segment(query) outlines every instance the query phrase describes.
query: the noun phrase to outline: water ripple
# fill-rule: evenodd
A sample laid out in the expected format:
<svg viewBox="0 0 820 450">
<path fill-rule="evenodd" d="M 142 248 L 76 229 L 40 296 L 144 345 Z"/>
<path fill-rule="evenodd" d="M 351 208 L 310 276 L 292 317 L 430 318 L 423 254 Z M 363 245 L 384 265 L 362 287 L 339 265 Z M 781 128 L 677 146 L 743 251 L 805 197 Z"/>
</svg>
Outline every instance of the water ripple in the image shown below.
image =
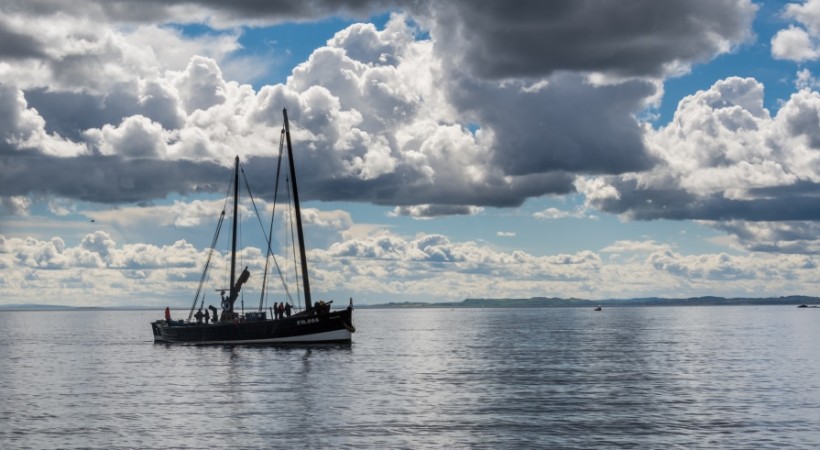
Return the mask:
<svg viewBox="0 0 820 450">
<path fill-rule="evenodd" d="M 351 345 L 324 347 L 183 347 L 151 344 L 149 325 L 161 312 L 0 312 L 0 393 L 0 448 L 491 448 L 707 448 L 711 449 L 820 448 L 820 359 L 814 348 L 820 335 L 815 312 L 779 307 L 702 307 L 698 308 L 610 308 L 598 314 L 588 309 L 482 310 L 357 310 L 357 333 Z"/>
</svg>

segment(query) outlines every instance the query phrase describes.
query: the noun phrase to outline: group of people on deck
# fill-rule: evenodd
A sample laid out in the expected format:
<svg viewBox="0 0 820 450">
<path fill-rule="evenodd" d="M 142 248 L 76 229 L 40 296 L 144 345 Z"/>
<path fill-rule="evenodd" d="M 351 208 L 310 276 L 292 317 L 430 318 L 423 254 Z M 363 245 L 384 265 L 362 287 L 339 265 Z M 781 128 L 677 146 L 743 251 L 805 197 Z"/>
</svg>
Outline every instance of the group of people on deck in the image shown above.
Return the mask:
<svg viewBox="0 0 820 450">
<path fill-rule="evenodd" d="M 199 325 L 203 323 L 208 324 L 209 322 L 216 323 L 219 321 L 216 308 L 209 306 L 209 308 L 204 310 L 201 308 L 193 315 Z M 283 319 L 286 317 L 291 317 L 293 305 L 285 302 L 274 302 L 272 309 L 275 320 Z M 329 312 L 332 301 L 328 303 L 322 301 L 314 303 L 314 312 L 317 314 L 325 314 Z M 169 326 L 174 322 L 171 318 L 170 308 L 166 306 L 165 313 L 165 320 Z M 213 315 L 209 314 L 209 309 L 213 309 Z"/>
<path fill-rule="evenodd" d="M 218 320 L 217 311 L 213 306 L 209 306 L 209 308 L 204 310 L 201 308 L 194 314 L 194 318 L 195 318 L 198 324 L 203 324 L 203 318 L 206 325 L 210 320 L 215 324 Z M 171 314 L 170 307 L 166 307 L 165 312 L 165 320 L 168 325 L 172 325 L 175 321 L 171 319 Z M 182 319 L 175 322 L 183 323 Z M 213 315 L 210 314 L 209 309 L 213 311 Z"/>
<path fill-rule="evenodd" d="M 286 317 L 290 317 L 292 312 L 292 307 L 289 303 L 281 302 L 283 303 L 274 302 L 272 309 L 273 314 L 275 319 L 283 319 Z"/>
<path fill-rule="evenodd" d="M 211 320 L 211 316 L 208 309 L 205 310 L 203 314 L 203 308 L 200 308 L 194 315 L 194 317 L 198 323 L 202 323 L 204 318 L 204 323 L 207 324 Z M 218 319 L 217 314 L 214 307 L 213 323 L 216 323 Z"/>
</svg>

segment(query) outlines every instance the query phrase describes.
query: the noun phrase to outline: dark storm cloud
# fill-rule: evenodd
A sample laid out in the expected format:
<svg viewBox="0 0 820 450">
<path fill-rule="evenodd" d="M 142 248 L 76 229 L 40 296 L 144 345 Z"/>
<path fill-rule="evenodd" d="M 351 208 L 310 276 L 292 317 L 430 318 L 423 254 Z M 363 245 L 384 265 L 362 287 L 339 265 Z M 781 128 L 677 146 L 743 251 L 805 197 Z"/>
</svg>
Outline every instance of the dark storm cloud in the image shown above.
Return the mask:
<svg viewBox="0 0 820 450">
<path fill-rule="evenodd" d="M 230 1 L 210 0 L 79 0 L 84 6 L 84 10 L 91 14 L 101 15 L 111 20 L 134 23 L 147 22 L 172 22 L 185 23 L 191 21 L 199 21 L 206 16 L 216 22 L 236 21 L 247 22 L 277 22 L 285 20 L 309 20 L 338 15 L 365 17 L 373 13 L 382 11 L 398 2 L 383 0 L 272 0 L 268 1 L 252 0 L 236 0 Z M 37 8 L 45 12 L 57 12 L 61 10 L 61 0 L 35 1 Z M 203 8 L 208 10 L 208 14 L 198 15 L 191 13 L 200 13 Z"/>
<path fill-rule="evenodd" d="M 784 186 L 768 189 L 757 189 L 750 192 L 757 196 L 749 199 L 735 199 L 727 198 L 721 193 L 706 195 L 696 195 L 674 187 L 666 189 L 641 189 L 634 180 L 612 182 L 619 192 L 618 198 L 611 197 L 604 200 L 594 201 L 594 205 L 602 211 L 614 214 L 627 214 L 632 218 L 638 220 L 654 220 L 658 219 L 724 221 L 738 220 L 754 222 L 759 221 L 807 221 L 820 220 L 820 209 L 816 206 L 820 198 L 820 185 L 808 182 L 802 182 L 792 186 Z"/>
<path fill-rule="evenodd" d="M 519 206 L 528 198 L 549 194 L 561 195 L 572 192 L 575 175 L 568 173 L 560 172 L 514 177 L 510 180 L 498 179 L 475 185 L 453 185 L 425 182 L 423 176 L 406 167 L 372 180 L 362 180 L 353 176 L 342 177 L 322 169 L 325 165 L 321 154 L 314 152 L 303 152 L 304 148 L 295 148 L 300 197 L 307 200 L 368 202 L 373 204 L 389 206 L 410 206 L 432 203 L 436 204 L 435 215 L 446 215 L 444 211 L 456 211 L 465 205 L 474 205 L 498 207 L 510 207 Z M 254 157 L 244 163 L 246 176 L 257 195 L 270 199 L 273 194 L 273 175 L 276 165 L 276 158 Z"/>
<path fill-rule="evenodd" d="M 458 63 L 465 63 L 474 73 L 493 78 L 543 76 L 558 70 L 601 71 L 630 75 L 659 75 L 669 63 L 707 60 L 747 37 L 756 8 L 749 0 L 624 0 L 554 0 L 488 1 L 456 0 L 444 2 L 426 0 L 234 0 L 76 0 L 70 14 L 129 23 L 161 22 L 194 23 L 208 20 L 214 23 L 228 22 L 257 24 L 295 20 L 314 20 L 338 15 L 362 18 L 391 10 L 406 9 L 419 16 L 431 18 L 440 47 Z M 61 0 L 11 0 L 0 7 L 9 13 L 39 16 L 66 14 L 65 2 Z M 10 44 L 10 51 L 20 51 L 36 42 L 25 36 L 16 36 L 27 43 Z"/>
<path fill-rule="evenodd" d="M 570 172 L 614 174 L 649 169 L 653 163 L 644 146 L 642 138 L 643 132 L 633 114 L 641 109 L 643 100 L 655 93 L 655 87 L 650 82 L 632 81 L 612 86 L 592 86 L 580 76 L 564 74 L 550 78 L 548 85 L 536 92 L 526 92 L 514 87 L 501 87 L 464 78 L 455 80 L 450 89 L 451 100 L 463 111 L 471 111 L 482 125 L 491 128 L 496 135 L 495 162 L 509 174 L 522 175 L 560 170 Z"/>
<path fill-rule="evenodd" d="M 0 23 L 0 60 L 5 59 L 13 59 L 40 58 L 45 55 L 43 46 L 36 38 L 7 28 L 1 21 Z"/>
<path fill-rule="evenodd" d="M 195 163 L 187 161 L 165 161 L 146 159 L 127 159 L 117 156 L 85 156 L 69 158 L 57 158 L 44 155 L 36 151 L 18 151 L 0 148 L 0 191 L 6 196 L 26 195 L 31 194 L 53 195 L 87 201 L 106 203 L 147 201 L 165 197 L 174 192 L 182 194 L 202 191 L 209 192 L 223 190 L 229 175 L 229 169 L 206 162 Z"/>
<path fill-rule="evenodd" d="M 270 1 L 248 0 L 238 0 L 227 2 L 220 0 L 175 1 L 155 0 L 159 4 L 189 4 L 193 3 L 220 11 L 224 11 L 238 18 L 247 19 L 257 19 L 261 16 L 309 19 L 341 13 L 364 15 L 396 5 L 397 1 L 383 0 L 314 0 L 310 1 L 290 0 L 274 0 Z"/>
<path fill-rule="evenodd" d="M 638 0 L 620 1 L 598 0 L 564 0 L 552 1 L 532 0 L 511 2 L 456 0 L 448 2 L 432 2 L 422 3 L 436 24 L 433 31 L 445 54 L 452 55 L 454 64 L 467 66 L 473 73 L 492 78 L 543 76 L 559 70 L 607 72 L 624 75 L 662 75 L 670 63 L 688 63 L 707 60 L 749 36 L 752 19 L 757 8 L 747 0 Z"/>
<path fill-rule="evenodd" d="M 557 172 L 540 174 L 536 177 L 517 177 L 509 184 L 503 184 L 500 179 L 495 183 L 476 185 L 453 186 L 443 187 L 437 184 L 428 183 L 417 185 L 402 182 L 402 174 L 390 174 L 374 180 L 364 181 L 356 179 L 336 180 L 323 176 L 315 181 L 310 179 L 311 175 L 307 174 L 305 184 L 314 185 L 306 192 L 316 199 L 362 201 L 383 205 L 416 205 L 430 203 L 437 203 L 450 207 L 454 205 L 476 205 L 500 207 L 520 206 L 527 198 L 540 196 L 546 194 L 566 194 L 572 191 L 572 182 L 574 175 Z"/>
<path fill-rule="evenodd" d="M 128 116 L 139 113 L 138 100 L 128 89 L 116 89 L 106 96 L 77 92 L 53 92 L 46 89 L 33 89 L 25 92 L 25 98 L 29 106 L 38 111 L 45 121 L 46 131 L 77 141 L 82 132 L 90 128 L 100 128 L 106 124 L 115 124 L 119 123 Z"/>
<path fill-rule="evenodd" d="M 788 221 L 760 223 L 736 220 L 717 222 L 709 224 L 714 228 L 733 236 L 742 245 L 748 250 L 756 252 L 769 252 L 803 254 L 820 254 L 820 247 L 818 240 L 820 233 L 820 224 L 816 221 Z M 803 268 L 812 269 L 817 267 L 813 260 L 809 259 L 804 262 Z"/>
<path fill-rule="evenodd" d="M 128 117 L 135 115 L 142 115 L 160 124 L 167 130 L 173 130 L 182 125 L 182 120 L 175 112 L 174 106 L 158 95 L 140 99 L 129 85 L 117 85 L 107 94 L 97 94 L 82 92 L 53 91 L 43 88 L 27 90 L 24 94 L 28 107 L 33 108 L 45 120 L 45 131 L 51 134 L 55 134 L 76 142 L 84 141 L 82 134 L 88 129 L 101 128 L 107 124 L 118 124 Z"/>
<path fill-rule="evenodd" d="M 429 218 L 441 216 L 462 215 L 471 215 L 476 212 L 476 208 L 465 205 L 421 205 L 417 207 L 399 207 L 394 210 L 394 214 L 400 216 L 423 218 Z"/>
</svg>

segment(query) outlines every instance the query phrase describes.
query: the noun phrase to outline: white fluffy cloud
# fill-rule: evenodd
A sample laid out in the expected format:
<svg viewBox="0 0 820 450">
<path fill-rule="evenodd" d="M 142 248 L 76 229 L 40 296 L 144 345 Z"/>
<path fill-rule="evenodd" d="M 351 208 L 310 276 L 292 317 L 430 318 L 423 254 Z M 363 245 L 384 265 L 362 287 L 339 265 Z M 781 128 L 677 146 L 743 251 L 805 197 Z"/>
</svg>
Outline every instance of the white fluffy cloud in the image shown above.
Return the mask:
<svg viewBox="0 0 820 450">
<path fill-rule="evenodd" d="M 816 0 L 804 0 L 803 3 L 792 2 L 787 5 L 784 10 L 784 15 L 789 18 L 795 19 L 808 28 L 814 34 L 820 33 L 820 3 Z"/>
<path fill-rule="evenodd" d="M 111 305 L 156 306 L 157 299 L 166 298 L 187 299 L 195 289 L 207 252 L 198 250 L 184 240 L 162 246 L 146 244 L 119 244 L 106 232 L 98 231 L 87 235 L 75 246 L 69 246 L 59 237 L 44 241 L 31 238 L 6 238 L 0 234 L 0 263 L 5 269 L 5 276 L 0 282 L 4 290 L 13 294 L 6 297 L 7 303 L 48 303 L 47 299 L 76 306 L 93 305 Z M 245 250 L 243 259 L 258 270 L 263 264 L 258 251 Z M 224 270 L 224 262 L 216 261 L 216 270 Z"/>
<path fill-rule="evenodd" d="M 778 31 L 771 41 L 772 56 L 776 58 L 800 62 L 816 60 L 820 55 L 820 0 L 806 0 L 802 3 L 790 3 L 783 9 L 783 16 L 797 21 L 799 25 L 790 24 L 788 28 Z"/>
<path fill-rule="evenodd" d="M 534 213 L 533 216 L 538 219 L 551 220 L 557 219 L 574 218 L 583 218 L 588 217 L 586 213 L 583 209 L 579 209 L 574 211 L 561 210 L 557 208 L 551 207 L 544 210 Z"/>
<path fill-rule="evenodd" d="M 620 242 L 601 250 L 538 257 L 521 251 L 499 251 L 484 243 L 452 241 L 442 235 L 423 235 L 410 239 L 382 233 L 338 242 L 326 248 L 309 252 L 313 285 L 317 298 L 340 298 L 352 292 L 369 303 L 383 302 L 385 297 L 430 300 L 460 300 L 468 297 L 507 296 L 511 297 L 550 296 L 592 298 L 622 298 L 627 291 L 630 296 L 662 296 L 735 295 L 741 291 L 756 296 L 804 292 L 814 285 L 819 270 L 813 257 L 797 255 L 779 257 L 764 253 L 735 256 L 723 254 L 683 255 L 664 245 L 651 242 Z M 170 245 L 120 244 L 104 231 L 86 235 L 77 245 L 69 246 L 60 238 L 43 240 L 0 237 L 0 266 L 4 269 L 0 284 L 7 293 L 6 302 L 17 303 L 31 302 L 31 298 L 49 298 L 59 290 L 63 299 L 76 299 L 74 305 L 108 305 L 113 297 L 133 305 L 156 306 L 159 298 L 177 307 L 186 307 L 196 286 L 207 253 L 182 240 Z M 263 251 L 249 246 L 240 252 L 243 263 L 250 266 L 253 282 L 248 292 L 257 292 L 264 264 Z M 215 258 L 213 285 L 218 285 L 227 263 L 223 254 Z"/>
<path fill-rule="evenodd" d="M 818 219 L 812 193 L 820 181 L 820 94 L 806 88 L 793 94 L 773 117 L 763 106 L 763 86 L 753 79 L 730 78 L 716 82 L 711 88 L 683 98 L 673 119 L 667 126 L 647 131 L 647 144 L 660 163 L 649 171 L 612 177 L 595 177 L 576 184 L 586 196 L 588 205 L 636 219 L 700 219 L 734 235 L 746 248 L 790 251 L 801 238 L 796 235 L 777 231 L 778 242 L 763 246 L 760 233 L 743 232 L 747 227 L 737 225 L 746 221 L 761 222 L 751 228 L 768 227 L 783 229 L 778 223 L 784 221 L 809 221 Z"/>
<path fill-rule="evenodd" d="M 27 196 L 11 196 L 9 197 L 0 197 L 0 204 L 7 213 L 13 215 L 27 215 L 32 202 Z"/>
<path fill-rule="evenodd" d="M 775 58 L 802 62 L 816 59 L 819 53 L 813 38 L 807 31 L 802 28 L 791 26 L 789 28 L 779 31 L 771 40 L 772 54 Z"/>
<path fill-rule="evenodd" d="M 64 139 L 58 135 L 50 133 L 46 130 L 45 121 L 35 109 L 29 108 L 22 91 L 10 85 L 5 85 L 0 81 L 0 151 L 19 150 L 27 151 L 37 150 L 47 155 L 61 158 L 81 155 L 87 152 L 86 146 L 81 143 L 75 143 Z"/>
</svg>

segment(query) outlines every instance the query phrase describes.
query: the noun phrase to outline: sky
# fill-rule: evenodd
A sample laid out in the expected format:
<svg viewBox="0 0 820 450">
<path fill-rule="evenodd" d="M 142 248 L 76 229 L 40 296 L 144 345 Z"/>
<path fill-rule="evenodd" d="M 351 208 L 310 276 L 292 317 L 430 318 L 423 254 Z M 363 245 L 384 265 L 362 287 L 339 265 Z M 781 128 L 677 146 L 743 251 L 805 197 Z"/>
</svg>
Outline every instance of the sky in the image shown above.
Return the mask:
<svg viewBox="0 0 820 450">
<path fill-rule="evenodd" d="M 0 10 L 0 304 L 39 303 L 84 306 L 189 307 L 194 298 L 237 155 L 267 224 L 285 107 L 290 118 L 314 298 L 366 304 L 408 301 L 440 302 L 476 298 L 568 297 L 597 299 L 651 297 L 816 295 L 820 269 L 820 74 L 820 1 L 676 0 L 447 1 L 417 0 L 218 1 L 74 0 L 6 0 Z M 241 302 L 257 305 L 265 263 L 264 239 L 250 201 L 242 202 L 239 263 L 252 271 Z M 225 286 L 227 245 L 219 243 L 206 291 L 206 304 L 218 300 L 214 290 Z M 292 284 L 286 226 L 271 244 Z M 271 286 L 269 302 L 283 299 L 283 288 Z"/>
</svg>

